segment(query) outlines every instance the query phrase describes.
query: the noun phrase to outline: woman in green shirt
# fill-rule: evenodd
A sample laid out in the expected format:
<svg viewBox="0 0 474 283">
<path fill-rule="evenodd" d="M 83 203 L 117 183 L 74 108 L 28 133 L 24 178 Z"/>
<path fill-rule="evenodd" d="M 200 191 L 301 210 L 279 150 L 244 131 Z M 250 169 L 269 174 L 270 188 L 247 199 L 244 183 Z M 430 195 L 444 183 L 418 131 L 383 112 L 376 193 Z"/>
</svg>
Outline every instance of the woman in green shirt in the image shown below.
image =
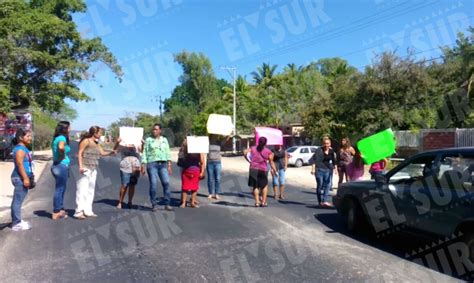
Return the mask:
<svg viewBox="0 0 474 283">
<path fill-rule="evenodd" d="M 52 175 L 55 177 L 56 184 L 53 202 L 53 210 L 52 219 L 55 220 L 68 217 L 63 205 L 64 195 L 66 190 L 69 171 L 70 160 L 68 155 L 70 151 L 69 140 L 70 122 L 66 121 L 62 121 L 57 124 L 51 146 L 53 154 L 53 164 L 51 168 Z"/>
</svg>

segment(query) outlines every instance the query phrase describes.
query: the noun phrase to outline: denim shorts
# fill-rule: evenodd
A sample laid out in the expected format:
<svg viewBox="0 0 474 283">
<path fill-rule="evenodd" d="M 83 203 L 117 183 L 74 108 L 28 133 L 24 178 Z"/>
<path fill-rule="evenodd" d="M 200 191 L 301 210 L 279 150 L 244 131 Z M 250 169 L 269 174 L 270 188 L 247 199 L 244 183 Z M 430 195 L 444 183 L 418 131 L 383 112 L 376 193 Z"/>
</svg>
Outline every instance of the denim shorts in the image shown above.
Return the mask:
<svg viewBox="0 0 474 283">
<path fill-rule="evenodd" d="M 121 183 L 124 186 L 135 185 L 138 183 L 139 173 L 126 173 L 122 171 L 120 171 Z"/>
</svg>

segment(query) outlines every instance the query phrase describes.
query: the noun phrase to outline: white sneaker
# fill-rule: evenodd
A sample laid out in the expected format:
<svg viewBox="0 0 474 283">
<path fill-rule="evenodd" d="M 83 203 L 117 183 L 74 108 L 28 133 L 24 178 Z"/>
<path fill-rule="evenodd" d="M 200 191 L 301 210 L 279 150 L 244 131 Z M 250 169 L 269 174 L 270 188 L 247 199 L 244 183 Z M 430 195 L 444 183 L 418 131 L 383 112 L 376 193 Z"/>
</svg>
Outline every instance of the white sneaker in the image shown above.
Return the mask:
<svg viewBox="0 0 474 283">
<path fill-rule="evenodd" d="M 26 228 L 26 230 L 32 229 L 31 228 L 31 224 L 30 226 L 29 222 L 21 220 L 21 224 L 22 222 L 23 224 Z"/>
<path fill-rule="evenodd" d="M 11 228 L 13 232 L 14 231 L 21 231 L 30 230 L 31 228 L 31 227 L 28 222 L 22 220 L 21 222 L 15 225 Z"/>
</svg>

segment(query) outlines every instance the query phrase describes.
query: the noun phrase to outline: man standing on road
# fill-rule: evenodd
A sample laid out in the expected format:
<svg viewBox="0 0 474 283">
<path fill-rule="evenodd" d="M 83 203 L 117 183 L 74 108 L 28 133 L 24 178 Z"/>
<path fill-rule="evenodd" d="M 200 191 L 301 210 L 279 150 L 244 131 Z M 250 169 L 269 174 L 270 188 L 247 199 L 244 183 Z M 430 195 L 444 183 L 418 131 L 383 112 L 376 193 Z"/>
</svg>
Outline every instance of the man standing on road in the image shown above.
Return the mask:
<svg viewBox="0 0 474 283">
<path fill-rule="evenodd" d="M 160 179 L 163 190 L 165 210 L 169 211 L 173 210 L 170 204 L 171 195 L 169 177 L 172 173 L 171 160 L 171 154 L 169 144 L 167 138 L 161 136 L 161 124 L 156 123 L 153 127 L 153 137 L 149 137 L 145 140 L 143 148 L 141 173 L 145 175 L 145 167 L 149 177 L 150 187 L 150 199 L 153 211 L 158 211 L 158 200 L 157 195 L 158 177 Z"/>
</svg>

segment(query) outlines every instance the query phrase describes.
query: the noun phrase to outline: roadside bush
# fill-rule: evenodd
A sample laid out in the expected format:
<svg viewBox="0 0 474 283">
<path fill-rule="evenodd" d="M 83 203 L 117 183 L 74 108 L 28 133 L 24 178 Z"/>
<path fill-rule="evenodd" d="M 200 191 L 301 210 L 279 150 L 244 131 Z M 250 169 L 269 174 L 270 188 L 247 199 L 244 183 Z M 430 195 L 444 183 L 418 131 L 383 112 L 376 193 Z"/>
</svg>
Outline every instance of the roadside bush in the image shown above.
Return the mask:
<svg viewBox="0 0 474 283">
<path fill-rule="evenodd" d="M 42 150 L 49 149 L 52 139 L 52 137 L 54 133 L 54 129 L 46 125 L 42 124 L 35 124 L 34 127 L 34 150 Z"/>
</svg>

